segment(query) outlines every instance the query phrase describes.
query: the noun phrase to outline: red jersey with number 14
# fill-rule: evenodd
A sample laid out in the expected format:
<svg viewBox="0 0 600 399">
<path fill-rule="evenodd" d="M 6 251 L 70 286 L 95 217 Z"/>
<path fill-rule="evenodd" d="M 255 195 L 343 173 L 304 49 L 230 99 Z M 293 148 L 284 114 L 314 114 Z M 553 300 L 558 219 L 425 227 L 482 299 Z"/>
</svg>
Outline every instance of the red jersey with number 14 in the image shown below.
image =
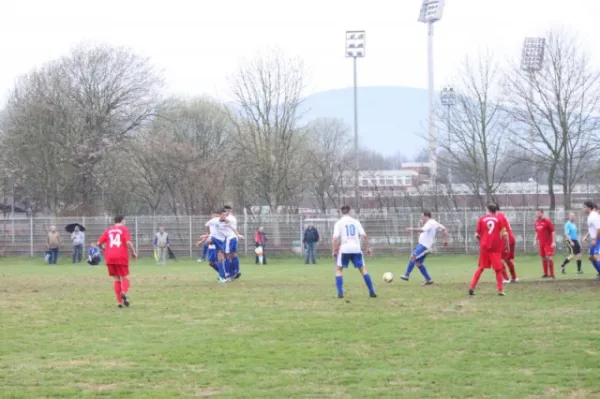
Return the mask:
<svg viewBox="0 0 600 399">
<path fill-rule="evenodd" d="M 106 230 L 98 240 L 98 244 L 105 244 L 105 260 L 107 265 L 129 265 L 129 251 L 126 243 L 131 241 L 131 238 L 129 230 L 125 225 L 114 225 Z"/>
<path fill-rule="evenodd" d="M 480 249 L 489 252 L 496 252 L 501 253 L 504 247 L 505 242 L 501 232 L 505 229 L 508 230 L 505 220 L 493 214 L 487 214 L 479 219 L 476 231 L 480 238 Z"/>
</svg>

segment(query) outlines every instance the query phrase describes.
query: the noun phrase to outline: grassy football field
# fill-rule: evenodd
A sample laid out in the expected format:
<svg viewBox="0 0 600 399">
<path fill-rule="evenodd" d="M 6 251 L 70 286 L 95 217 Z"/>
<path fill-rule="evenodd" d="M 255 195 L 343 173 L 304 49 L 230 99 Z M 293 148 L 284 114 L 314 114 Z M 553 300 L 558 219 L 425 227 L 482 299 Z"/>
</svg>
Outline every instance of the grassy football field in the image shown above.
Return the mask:
<svg viewBox="0 0 600 399">
<path fill-rule="evenodd" d="M 72 398 L 105 397 L 165 398 L 174 397 L 285 398 L 600 398 L 600 284 L 587 261 L 581 279 L 571 271 L 555 281 L 540 281 L 541 268 L 536 257 L 516 259 L 522 283 L 506 286 L 507 297 L 497 297 L 491 271 L 484 274 L 476 297 L 467 297 L 467 285 L 473 273 L 474 257 L 437 256 L 426 263 L 436 285 L 420 287 L 421 276 L 416 269 L 409 283 L 400 280 L 407 259 L 375 258 L 368 260 L 379 298 L 371 299 L 357 271 L 348 269 L 345 280 L 346 299 L 337 299 L 331 262 L 323 258 L 320 264 L 305 266 L 300 259 L 270 259 L 269 266 L 253 266 L 253 260 L 242 261 L 242 279 L 226 285 L 219 284 L 209 266 L 185 259 L 161 268 L 148 259 L 132 264 L 131 308 L 118 310 L 105 267 L 74 266 L 65 263 L 54 266 L 43 265 L 42 260 L 0 259 L 0 317 L 1 323 L 0 398 Z M 392 271 L 397 279 L 389 285 L 380 280 L 384 271 Z"/>
</svg>

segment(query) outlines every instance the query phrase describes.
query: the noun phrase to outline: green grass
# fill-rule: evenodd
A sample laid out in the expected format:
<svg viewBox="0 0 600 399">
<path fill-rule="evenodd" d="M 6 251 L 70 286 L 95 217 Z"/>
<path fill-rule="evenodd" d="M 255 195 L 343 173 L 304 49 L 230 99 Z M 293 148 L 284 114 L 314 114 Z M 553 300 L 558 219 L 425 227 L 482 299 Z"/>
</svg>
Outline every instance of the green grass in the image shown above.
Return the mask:
<svg viewBox="0 0 600 399">
<path fill-rule="evenodd" d="M 473 271 L 474 257 L 433 257 L 427 264 L 437 284 L 421 288 L 417 271 L 410 282 L 382 283 L 380 275 L 389 270 L 398 278 L 404 268 L 405 259 L 375 258 L 368 262 L 380 298 L 370 299 L 358 272 L 349 269 L 345 278 L 346 299 L 335 299 L 333 269 L 328 260 L 310 267 L 295 259 L 272 259 L 269 266 L 242 265 L 244 276 L 237 282 L 221 286 L 208 266 L 185 260 L 160 268 L 147 261 L 138 261 L 132 266 L 131 309 L 117 309 L 105 267 L 44 266 L 41 260 L 0 259 L 0 309 L 1 313 L 0 388 L 1 398 L 68 397 L 114 397 L 345 398 L 600 398 L 600 285 L 586 260 L 586 274 L 578 279 L 572 272 L 553 281 L 538 281 L 541 267 L 535 258 L 520 258 L 517 267 L 524 282 L 506 287 L 508 297 L 496 297 L 491 271 L 485 273 L 476 297 L 469 299 L 465 293 Z"/>
</svg>

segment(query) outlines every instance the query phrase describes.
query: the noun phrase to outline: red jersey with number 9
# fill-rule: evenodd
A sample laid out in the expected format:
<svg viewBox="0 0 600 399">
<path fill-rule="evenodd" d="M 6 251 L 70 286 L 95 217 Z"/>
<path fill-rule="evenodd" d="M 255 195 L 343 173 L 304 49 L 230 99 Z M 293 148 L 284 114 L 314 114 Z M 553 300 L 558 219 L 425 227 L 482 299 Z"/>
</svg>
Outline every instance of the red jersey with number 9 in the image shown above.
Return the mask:
<svg viewBox="0 0 600 399">
<path fill-rule="evenodd" d="M 129 229 L 124 225 L 115 225 L 107 229 L 98 240 L 98 244 L 105 244 L 105 261 L 107 265 L 129 265 L 129 251 L 127 245 L 131 240 Z"/>
<path fill-rule="evenodd" d="M 506 219 L 497 217 L 496 215 L 488 214 L 479 219 L 476 231 L 480 238 L 480 249 L 489 252 L 502 252 L 504 248 L 504 239 L 502 236 L 502 232 L 505 228 L 507 231 Z"/>
<path fill-rule="evenodd" d="M 497 215 L 498 219 L 502 219 L 506 226 L 506 230 L 509 237 L 509 241 L 511 245 L 514 245 L 516 240 L 515 239 L 510 223 L 507 218 L 504 214 L 500 212 L 496 212 L 496 217 Z"/>
</svg>

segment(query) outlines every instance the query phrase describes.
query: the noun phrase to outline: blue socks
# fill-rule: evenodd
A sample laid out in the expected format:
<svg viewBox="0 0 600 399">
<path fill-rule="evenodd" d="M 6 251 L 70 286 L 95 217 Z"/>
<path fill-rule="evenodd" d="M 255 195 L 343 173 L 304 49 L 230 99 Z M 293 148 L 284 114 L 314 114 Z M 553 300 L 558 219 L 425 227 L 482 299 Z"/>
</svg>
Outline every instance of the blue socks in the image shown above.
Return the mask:
<svg viewBox="0 0 600 399">
<path fill-rule="evenodd" d="M 232 261 L 226 258 L 224 262 L 224 267 L 227 277 L 230 277 L 232 274 Z"/>
<path fill-rule="evenodd" d="M 598 261 L 594 260 L 593 262 L 592 260 L 592 263 L 595 268 L 600 275 L 600 261 Z"/>
<path fill-rule="evenodd" d="M 343 296 L 343 277 L 341 276 L 336 276 L 336 286 L 338 294 L 338 296 Z"/>
<path fill-rule="evenodd" d="M 432 280 L 424 264 L 420 266 L 419 269 L 422 275 L 425 277 L 426 281 L 430 281 Z"/>
<path fill-rule="evenodd" d="M 218 265 L 212 264 L 211 263 L 210 267 L 217 272 L 219 272 L 219 270 L 217 266 Z"/>
<path fill-rule="evenodd" d="M 370 294 L 375 294 L 375 293 L 372 281 L 370 276 L 368 273 L 363 276 L 365 283 L 367 286 Z"/>
<path fill-rule="evenodd" d="M 416 262 L 412 260 L 408 262 L 407 268 L 405 273 L 405 277 L 406 275 L 408 277 L 414 268 L 416 263 Z"/>
<path fill-rule="evenodd" d="M 225 267 L 224 262 L 218 262 L 217 266 L 217 270 L 220 278 L 225 279 Z"/>
<path fill-rule="evenodd" d="M 206 259 L 208 250 L 208 244 L 206 243 L 204 243 L 202 248 L 202 252 L 201 259 Z"/>
<path fill-rule="evenodd" d="M 237 256 L 232 259 L 232 270 L 234 275 L 238 274 L 240 270 L 240 262 L 238 257 Z"/>
</svg>

